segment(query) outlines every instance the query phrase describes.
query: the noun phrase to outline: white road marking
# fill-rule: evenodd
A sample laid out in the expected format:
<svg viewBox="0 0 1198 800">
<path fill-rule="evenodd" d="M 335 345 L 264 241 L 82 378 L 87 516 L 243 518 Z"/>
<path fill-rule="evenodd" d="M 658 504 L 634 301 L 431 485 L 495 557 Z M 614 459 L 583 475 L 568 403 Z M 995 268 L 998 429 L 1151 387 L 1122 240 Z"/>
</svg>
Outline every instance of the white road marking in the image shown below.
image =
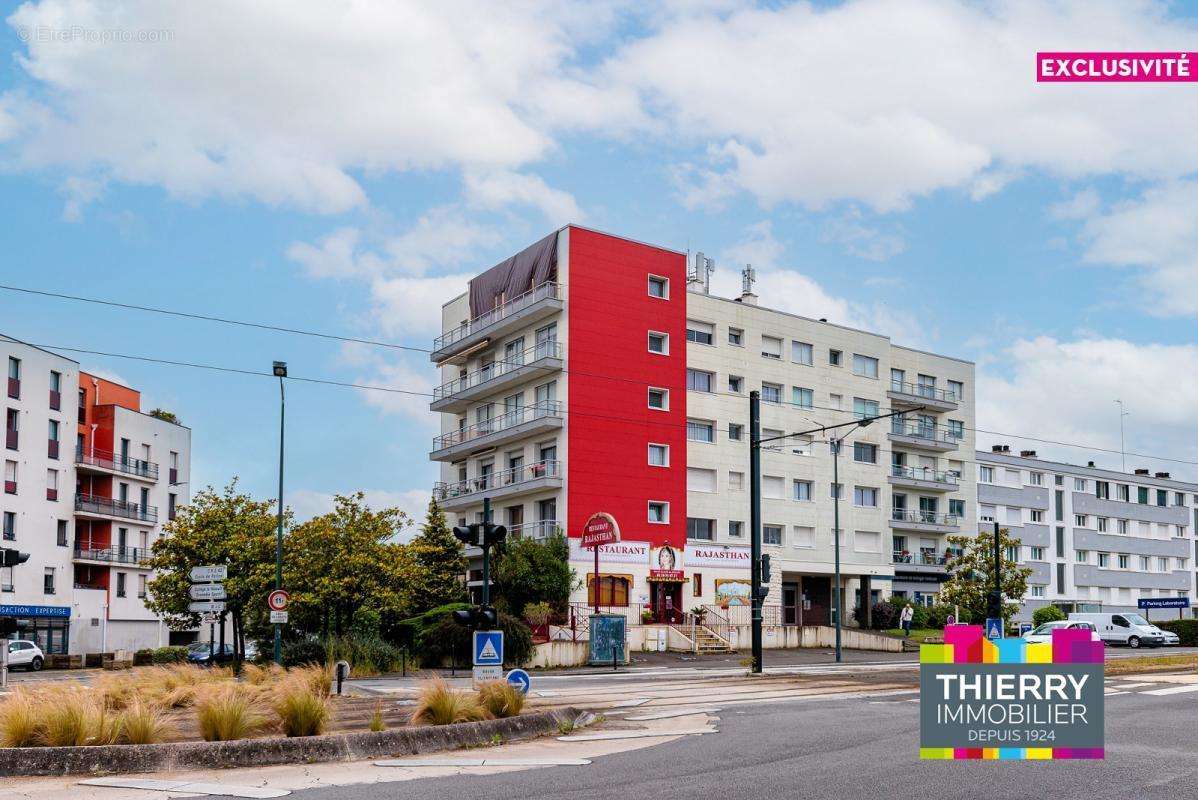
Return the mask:
<svg viewBox="0 0 1198 800">
<path fill-rule="evenodd" d="M 1109 689 L 1104 692 L 1104 696 L 1110 696 L 1125 695 L 1130 693 L 1126 691 L 1118 691 Z"/>
<path fill-rule="evenodd" d="M 612 705 L 611 708 L 627 708 L 639 706 L 648 702 L 651 698 L 633 698 L 628 700 L 619 702 Z"/>
<path fill-rule="evenodd" d="M 99 786 L 121 789 L 134 789 L 207 795 L 216 795 L 243 798 L 275 798 L 284 797 L 290 794 L 290 790 L 272 789 L 261 787 L 201 782 L 176 781 L 124 778 L 97 778 L 80 781 L 81 785 Z"/>
<path fill-rule="evenodd" d="M 375 766 L 386 767 L 484 767 L 507 766 L 584 766 L 592 763 L 589 759 L 577 758 L 431 758 L 409 759 L 393 759 L 373 762 Z"/>
<path fill-rule="evenodd" d="M 647 721 L 694 715 L 697 714 L 720 712 L 721 708 L 711 707 L 699 707 L 697 708 L 689 708 L 670 710 L 635 716 L 625 717 L 630 721 Z"/>
<path fill-rule="evenodd" d="M 1151 690 L 1147 690 L 1140 692 L 1140 694 L 1157 696 L 1161 696 L 1185 693 L 1194 692 L 1198 691 L 1198 684 L 1186 684 L 1166 688 Z"/>
<path fill-rule="evenodd" d="M 695 735 L 718 732 L 716 728 L 706 727 L 704 728 L 621 731 L 614 731 L 602 733 L 569 735 L 556 737 L 558 741 L 571 742 L 616 740 L 642 738 L 655 738 L 676 736 Z"/>
<path fill-rule="evenodd" d="M 1120 684 L 1122 685 L 1111 687 L 1113 688 L 1123 690 L 1129 690 L 1146 686 L 1152 686 L 1157 684 L 1150 682 L 1139 682 L 1141 683 Z"/>
</svg>

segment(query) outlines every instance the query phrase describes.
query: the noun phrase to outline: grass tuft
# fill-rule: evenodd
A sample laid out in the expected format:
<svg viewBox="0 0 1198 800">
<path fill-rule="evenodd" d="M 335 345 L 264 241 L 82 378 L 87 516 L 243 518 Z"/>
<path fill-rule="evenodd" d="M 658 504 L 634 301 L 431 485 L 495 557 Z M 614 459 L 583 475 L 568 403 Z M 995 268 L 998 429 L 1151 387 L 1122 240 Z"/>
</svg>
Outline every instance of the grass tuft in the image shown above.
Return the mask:
<svg viewBox="0 0 1198 800">
<path fill-rule="evenodd" d="M 255 697 L 238 685 L 229 685 L 209 689 L 201 694 L 195 704 L 198 725 L 202 738 L 207 741 L 230 741 L 249 737 L 261 730 L 266 721 L 258 708 Z"/>
<path fill-rule="evenodd" d="M 480 704 L 492 717 L 501 718 L 516 716 L 520 714 L 525 701 L 525 696 L 516 686 L 500 680 L 483 682 L 478 689 L 478 699 Z"/>
<path fill-rule="evenodd" d="M 0 704 L 0 747 L 7 748 L 36 746 L 40 737 L 41 720 L 35 698 L 28 690 L 18 689 Z"/>
<path fill-rule="evenodd" d="M 384 719 L 381 704 L 376 703 L 375 707 L 369 722 L 369 730 L 372 732 L 382 732 L 388 730 Z"/>
<path fill-rule="evenodd" d="M 298 681 L 281 689 L 275 708 L 283 733 L 289 737 L 312 736 L 322 734 L 329 720 L 330 710 L 327 698 Z"/>
<path fill-rule="evenodd" d="M 485 719 L 487 714 L 474 693 L 453 690 L 444 680 L 434 679 L 424 684 L 418 695 L 414 713 L 411 718 L 411 725 L 443 725 Z"/>
<path fill-rule="evenodd" d="M 163 742 L 174 734 L 174 728 L 161 710 L 141 701 L 136 701 L 124 709 L 120 714 L 119 720 L 122 742 L 129 744 L 150 744 Z"/>
</svg>

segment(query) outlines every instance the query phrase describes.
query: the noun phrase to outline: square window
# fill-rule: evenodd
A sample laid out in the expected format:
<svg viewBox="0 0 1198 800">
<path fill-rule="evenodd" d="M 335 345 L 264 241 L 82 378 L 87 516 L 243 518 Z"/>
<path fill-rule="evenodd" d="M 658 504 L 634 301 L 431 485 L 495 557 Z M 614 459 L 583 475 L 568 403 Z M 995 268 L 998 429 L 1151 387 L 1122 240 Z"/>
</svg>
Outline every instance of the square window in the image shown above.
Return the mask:
<svg viewBox="0 0 1198 800">
<path fill-rule="evenodd" d="M 669 283 L 667 278 L 651 275 L 648 278 L 648 292 L 649 296 L 660 298 L 668 298 Z"/>
<path fill-rule="evenodd" d="M 859 442 L 854 442 L 854 461 L 861 463 L 877 464 L 877 445 Z"/>
<path fill-rule="evenodd" d="M 792 404 L 801 408 L 813 408 L 813 392 L 811 389 L 802 387 L 792 387 Z"/>
<path fill-rule="evenodd" d="M 687 424 L 687 438 L 691 441 L 705 442 L 710 443 L 714 442 L 714 422 L 707 421 L 688 419 Z"/>
<path fill-rule="evenodd" d="M 743 521 L 728 521 L 728 537 L 735 539 L 739 539 L 743 538 L 744 532 L 744 525 Z"/>
<path fill-rule="evenodd" d="M 782 545 L 782 526 L 776 525 L 763 525 L 762 530 L 762 543 L 768 545 Z"/>
<path fill-rule="evenodd" d="M 782 388 L 780 385 L 768 383 L 763 383 L 761 398 L 763 402 L 775 404 L 781 404 L 781 399 Z"/>
<path fill-rule="evenodd" d="M 668 390 L 659 388 L 650 387 L 648 390 L 648 408 L 658 410 L 668 410 Z"/>
<path fill-rule="evenodd" d="M 669 446 L 664 444 L 658 444 L 650 443 L 648 446 L 648 464 L 654 466 L 669 467 Z"/>
<path fill-rule="evenodd" d="M 873 378 L 878 378 L 878 359 L 860 354 L 853 354 L 853 373 L 859 376 Z"/>
<path fill-rule="evenodd" d="M 649 501 L 648 506 L 648 522 L 656 524 L 665 524 L 669 522 L 669 503 L 660 501 Z"/>
<path fill-rule="evenodd" d="M 791 358 L 793 363 L 811 366 L 813 363 L 813 348 L 811 344 L 797 341 L 792 341 L 792 354 Z"/>
<path fill-rule="evenodd" d="M 650 331 L 648 334 L 648 351 L 653 353 L 666 355 L 669 352 L 668 341 L 668 334 Z"/>
<path fill-rule="evenodd" d="M 793 485 L 793 500 L 807 502 L 812 501 L 812 482 L 808 480 L 794 480 Z"/>
<path fill-rule="evenodd" d="M 714 373 L 699 370 L 687 369 L 687 390 L 710 393 L 714 391 Z"/>
<path fill-rule="evenodd" d="M 728 380 L 728 389 L 730 392 L 739 394 L 743 392 L 744 379 L 740 376 L 729 375 Z"/>
<path fill-rule="evenodd" d="M 767 358 L 780 360 L 782 355 L 782 339 L 775 337 L 762 335 L 762 356 Z"/>
<path fill-rule="evenodd" d="M 687 518 L 687 538 L 693 540 L 710 541 L 714 541 L 715 525 L 715 520 L 711 519 L 691 518 Z"/>
<path fill-rule="evenodd" d="M 743 346 L 744 335 L 742 329 L 729 327 L 728 332 L 728 344 L 735 346 Z"/>
<path fill-rule="evenodd" d="M 734 441 L 741 441 L 743 437 L 743 425 L 734 423 L 728 423 L 728 439 Z"/>
</svg>

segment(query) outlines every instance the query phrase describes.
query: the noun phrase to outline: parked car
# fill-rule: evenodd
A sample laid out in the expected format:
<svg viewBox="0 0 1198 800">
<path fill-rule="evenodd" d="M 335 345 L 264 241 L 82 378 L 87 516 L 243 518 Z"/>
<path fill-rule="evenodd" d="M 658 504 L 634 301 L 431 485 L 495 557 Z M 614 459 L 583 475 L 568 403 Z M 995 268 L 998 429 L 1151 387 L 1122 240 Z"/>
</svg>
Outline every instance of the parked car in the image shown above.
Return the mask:
<svg viewBox="0 0 1198 800">
<path fill-rule="evenodd" d="M 188 646 L 187 662 L 207 667 L 210 663 L 227 664 L 232 662 L 234 657 L 234 649 L 232 644 L 227 642 L 222 649 L 219 644 L 215 644 L 210 654 L 209 642 L 197 641 Z M 251 662 L 258 658 L 258 649 L 256 643 L 247 640 L 244 655 L 244 661 Z"/>
<path fill-rule="evenodd" d="M 34 671 L 41 670 L 44 664 L 44 654 L 36 642 L 25 640 L 13 640 L 8 642 L 8 662 L 10 668 L 21 667 L 27 670 Z"/>
<path fill-rule="evenodd" d="M 1137 613 L 1070 613 L 1069 621 L 1087 621 L 1093 623 L 1103 641 L 1109 644 L 1127 645 L 1132 648 L 1138 648 L 1142 646 L 1160 646 L 1166 643 L 1165 632 L 1153 625 Z"/>
<path fill-rule="evenodd" d="M 1162 643 L 1166 646 L 1180 646 L 1180 640 L 1179 635 L 1169 630 L 1160 629 L 1164 637 L 1164 642 Z"/>
<path fill-rule="evenodd" d="M 1052 643 L 1052 632 L 1057 629 L 1089 629 L 1093 641 L 1102 641 L 1093 623 L 1086 621 L 1076 621 L 1066 620 L 1064 621 L 1054 621 L 1042 624 L 1031 631 L 1023 635 L 1022 639 L 1029 643 Z"/>
</svg>

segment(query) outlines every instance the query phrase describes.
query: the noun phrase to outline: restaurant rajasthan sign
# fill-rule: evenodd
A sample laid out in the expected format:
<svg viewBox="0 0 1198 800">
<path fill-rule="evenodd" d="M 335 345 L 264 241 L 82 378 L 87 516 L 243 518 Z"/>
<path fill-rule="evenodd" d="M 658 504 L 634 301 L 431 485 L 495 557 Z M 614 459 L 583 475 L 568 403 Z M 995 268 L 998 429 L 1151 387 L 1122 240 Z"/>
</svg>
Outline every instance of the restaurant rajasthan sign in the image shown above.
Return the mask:
<svg viewBox="0 0 1198 800">
<path fill-rule="evenodd" d="M 648 566 L 650 560 L 651 546 L 649 542 L 624 540 L 613 544 L 600 545 L 600 556 L 604 564 L 626 564 Z M 593 559 L 593 549 L 583 547 L 579 537 L 571 537 L 569 541 L 571 561 L 589 561 Z"/>
<path fill-rule="evenodd" d="M 584 524 L 581 539 L 582 548 L 588 548 L 620 542 L 620 530 L 613 516 L 603 512 L 598 512 L 589 517 Z"/>
<path fill-rule="evenodd" d="M 683 553 L 683 563 L 685 567 L 692 568 L 702 567 L 740 569 L 749 570 L 751 563 L 750 549 L 746 547 L 739 547 L 708 545 L 696 545 L 688 544 Z"/>
</svg>

